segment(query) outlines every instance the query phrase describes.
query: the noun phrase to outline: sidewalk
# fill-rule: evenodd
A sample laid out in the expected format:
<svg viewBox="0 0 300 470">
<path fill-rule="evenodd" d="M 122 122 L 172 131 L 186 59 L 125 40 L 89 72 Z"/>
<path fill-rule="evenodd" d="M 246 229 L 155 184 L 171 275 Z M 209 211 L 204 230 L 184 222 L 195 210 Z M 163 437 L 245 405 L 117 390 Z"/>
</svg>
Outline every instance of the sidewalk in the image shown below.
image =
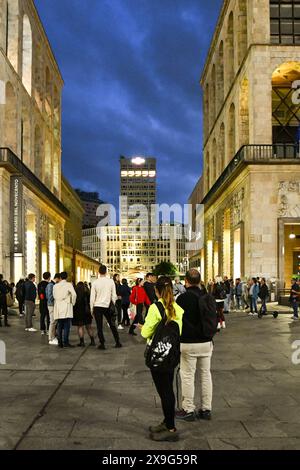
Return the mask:
<svg viewBox="0 0 300 470">
<path fill-rule="evenodd" d="M 228 328 L 216 337 L 213 361 L 213 379 L 214 385 L 213 418 L 212 422 L 178 423 L 181 439 L 177 444 L 157 444 L 148 439 L 147 429 L 150 424 L 157 423 L 162 419 L 160 404 L 148 371 L 144 364 L 144 342 L 140 337 L 132 338 L 126 332 L 120 332 L 124 348 L 120 350 L 114 349 L 111 333 L 106 331 L 108 350 L 103 352 L 93 348 L 64 350 L 48 346 L 46 338 L 37 333 L 31 334 L 24 331 L 24 320 L 17 317 L 11 317 L 12 328 L 0 328 L 0 339 L 6 342 L 7 350 L 7 365 L 0 367 L 0 449 L 120 449 L 173 450 L 220 449 L 300 449 L 300 365 L 292 364 L 293 342 L 300 339 L 300 323 L 292 322 L 288 315 L 280 315 L 276 320 L 270 315 L 260 320 L 241 312 L 227 315 L 226 321 Z M 71 340 L 75 345 L 78 341 L 73 328 Z M 197 377 L 196 396 L 199 386 L 199 377 Z"/>
</svg>

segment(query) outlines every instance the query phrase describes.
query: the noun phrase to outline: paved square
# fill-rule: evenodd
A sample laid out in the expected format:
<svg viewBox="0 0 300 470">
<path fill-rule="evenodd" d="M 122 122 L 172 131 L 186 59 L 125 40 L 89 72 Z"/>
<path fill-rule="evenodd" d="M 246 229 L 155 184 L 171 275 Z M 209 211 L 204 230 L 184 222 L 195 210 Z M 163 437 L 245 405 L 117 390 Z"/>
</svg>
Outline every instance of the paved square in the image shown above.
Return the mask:
<svg viewBox="0 0 300 470">
<path fill-rule="evenodd" d="M 144 342 L 141 337 L 131 338 L 126 331 L 120 333 L 124 349 L 115 350 L 110 332 L 106 331 L 108 350 L 103 352 L 93 348 L 64 350 L 48 346 L 47 339 L 38 333 L 30 334 L 24 331 L 23 320 L 11 316 L 12 329 L 0 328 L 0 339 L 5 341 L 7 348 L 7 365 L 0 367 L 0 449 L 100 449 L 105 450 L 150 449 L 198 450 L 203 449 L 300 449 L 300 365 L 292 365 L 292 342 L 300 339 L 300 323 L 293 323 L 288 315 L 281 315 L 275 321 L 271 315 L 261 320 L 249 317 L 242 313 L 232 313 L 227 318 L 228 328 L 216 337 L 213 364 L 214 397 L 213 404 L 213 418 L 212 422 L 178 423 L 181 439 L 179 443 L 171 444 L 152 443 L 148 438 L 147 429 L 149 425 L 160 421 L 162 416 L 159 400 L 147 369 L 144 364 Z M 78 343 L 74 327 L 71 340 L 74 344 Z"/>
</svg>

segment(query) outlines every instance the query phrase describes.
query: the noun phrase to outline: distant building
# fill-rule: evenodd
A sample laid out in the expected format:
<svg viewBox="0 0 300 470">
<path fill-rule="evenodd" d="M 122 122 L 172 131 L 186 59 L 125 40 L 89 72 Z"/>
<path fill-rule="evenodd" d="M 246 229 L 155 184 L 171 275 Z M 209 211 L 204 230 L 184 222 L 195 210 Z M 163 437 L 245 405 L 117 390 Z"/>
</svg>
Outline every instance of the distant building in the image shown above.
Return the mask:
<svg viewBox="0 0 300 470">
<path fill-rule="evenodd" d="M 193 235 L 190 240 L 191 244 L 195 244 L 195 248 L 193 248 L 188 252 L 189 260 L 189 264 L 190 268 L 195 268 L 199 270 L 203 276 L 204 273 L 204 245 L 202 240 L 202 247 L 201 242 L 200 235 L 204 235 L 197 232 L 201 226 L 201 218 L 203 214 L 199 206 L 203 200 L 204 194 L 203 181 L 203 177 L 200 177 L 195 186 L 189 198 L 188 202 L 190 206 L 191 212 L 190 228 Z M 197 241 L 201 245 L 197 247 Z"/>
<path fill-rule="evenodd" d="M 77 193 L 82 203 L 84 209 L 84 213 L 83 217 L 82 226 L 83 229 L 92 228 L 97 226 L 101 219 L 101 217 L 97 216 L 97 210 L 99 206 L 104 203 L 100 198 L 98 192 L 89 192 L 83 191 L 79 189 L 76 189 L 76 193 Z"/>
</svg>

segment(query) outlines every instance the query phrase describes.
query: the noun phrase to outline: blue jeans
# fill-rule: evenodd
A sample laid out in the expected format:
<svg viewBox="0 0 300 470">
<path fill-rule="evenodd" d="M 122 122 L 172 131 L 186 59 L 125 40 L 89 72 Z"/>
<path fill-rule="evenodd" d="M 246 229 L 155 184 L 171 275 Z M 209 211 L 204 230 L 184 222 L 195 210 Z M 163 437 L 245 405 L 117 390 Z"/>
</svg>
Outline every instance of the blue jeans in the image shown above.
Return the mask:
<svg viewBox="0 0 300 470">
<path fill-rule="evenodd" d="M 251 313 L 257 313 L 257 298 L 253 296 L 250 296 L 250 301 Z"/>
<path fill-rule="evenodd" d="M 292 299 L 292 306 L 294 313 L 294 317 L 298 318 L 299 308 L 299 304 L 297 300 L 298 299 L 294 299 L 293 301 Z"/>
<path fill-rule="evenodd" d="M 262 314 L 266 314 L 267 312 L 267 307 L 266 303 L 267 299 L 261 299 L 261 306 L 260 313 Z"/>
<path fill-rule="evenodd" d="M 60 344 L 62 343 L 66 345 L 67 344 L 69 343 L 69 337 L 71 325 L 71 319 L 69 318 L 65 318 L 67 319 L 59 319 L 58 322 L 57 330 L 58 334 L 58 340 Z"/>
<path fill-rule="evenodd" d="M 232 295 L 228 294 L 226 295 L 226 299 L 224 299 L 224 312 L 229 312 L 230 310 L 230 302 L 231 296 Z"/>
</svg>

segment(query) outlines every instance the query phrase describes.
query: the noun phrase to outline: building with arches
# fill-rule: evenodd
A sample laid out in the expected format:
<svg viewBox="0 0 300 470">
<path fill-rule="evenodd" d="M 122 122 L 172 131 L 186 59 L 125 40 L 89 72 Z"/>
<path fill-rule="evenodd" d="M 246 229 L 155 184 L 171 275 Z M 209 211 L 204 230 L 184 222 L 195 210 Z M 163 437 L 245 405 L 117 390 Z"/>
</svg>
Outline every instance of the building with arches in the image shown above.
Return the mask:
<svg viewBox="0 0 300 470">
<path fill-rule="evenodd" d="M 218 21 L 201 78 L 204 97 L 203 197 L 201 201 L 205 206 L 205 243 L 200 255 L 203 277 L 208 280 L 220 275 L 235 277 L 263 276 L 276 280 L 279 287 L 289 287 L 291 276 L 300 273 L 300 155 L 299 151 L 300 129 L 300 0 L 224 0 Z"/>
<path fill-rule="evenodd" d="M 62 268 L 64 256 L 64 227 L 70 213 L 61 200 L 61 93 L 63 81 L 50 45 L 32 0 L 0 0 L 0 271 L 8 280 L 16 280 L 21 276 L 33 271 L 39 278 L 44 271 L 49 270 L 53 273 Z"/>
</svg>

